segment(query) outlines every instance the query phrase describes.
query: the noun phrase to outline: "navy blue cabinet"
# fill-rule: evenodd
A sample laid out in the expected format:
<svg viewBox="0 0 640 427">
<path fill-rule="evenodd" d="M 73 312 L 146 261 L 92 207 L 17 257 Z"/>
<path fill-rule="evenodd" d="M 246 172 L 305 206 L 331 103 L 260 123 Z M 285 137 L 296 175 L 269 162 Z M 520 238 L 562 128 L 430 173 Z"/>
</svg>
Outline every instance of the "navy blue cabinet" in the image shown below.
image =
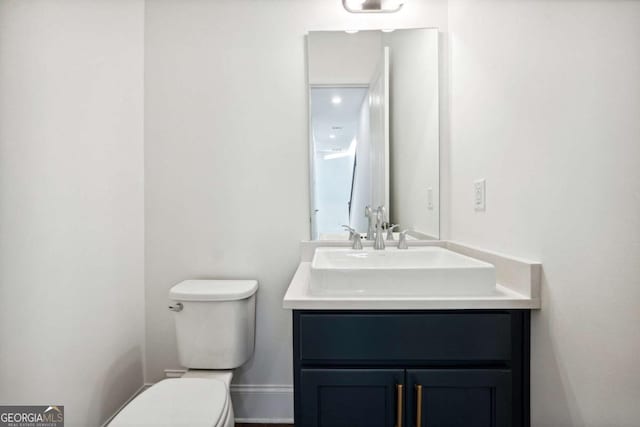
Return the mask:
<svg viewBox="0 0 640 427">
<path fill-rule="evenodd" d="M 420 369 L 418 370 L 407 370 L 407 411 L 413 418 L 408 425 L 431 427 L 508 427 L 512 425 L 511 380 L 511 371 L 503 369 Z"/>
<path fill-rule="evenodd" d="M 300 386 L 301 406 L 305 408 L 295 425 L 319 427 L 393 427 L 403 408 L 404 370 L 398 369 L 302 369 L 300 373 Z"/>
<path fill-rule="evenodd" d="M 296 427 L 529 427 L 529 310 L 345 311 L 310 311 L 294 311 L 294 406 Z"/>
</svg>

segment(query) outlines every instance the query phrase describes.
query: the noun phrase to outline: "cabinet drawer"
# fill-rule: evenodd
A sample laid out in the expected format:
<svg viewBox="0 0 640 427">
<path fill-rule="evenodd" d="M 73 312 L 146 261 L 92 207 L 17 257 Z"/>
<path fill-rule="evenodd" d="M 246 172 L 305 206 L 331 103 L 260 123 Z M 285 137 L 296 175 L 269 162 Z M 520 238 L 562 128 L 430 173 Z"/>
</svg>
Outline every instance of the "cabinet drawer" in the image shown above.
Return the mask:
<svg viewBox="0 0 640 427">
<path fill-rule="evenodd" d="M 323 313 L 303 312 L 299 314 L 299 326 L 296 331 L 300 362 L 347 363 L 362 363 L 377 362 L 382 363 L 469 362 L 495 362 L 511 360 L 512 315 L 508 312 L 474 312 L 396 313 L 374 312 Z"/>
</svg>

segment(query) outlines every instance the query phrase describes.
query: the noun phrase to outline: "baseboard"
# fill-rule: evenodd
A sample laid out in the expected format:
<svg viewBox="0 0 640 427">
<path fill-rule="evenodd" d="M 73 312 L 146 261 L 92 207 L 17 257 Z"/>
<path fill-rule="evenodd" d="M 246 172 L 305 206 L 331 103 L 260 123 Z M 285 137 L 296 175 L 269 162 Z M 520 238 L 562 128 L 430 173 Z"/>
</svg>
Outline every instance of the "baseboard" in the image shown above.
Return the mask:
<svg viewBox="0 0 640 427">
<path fill-rule="evenodd" d="M 231 389 L 231 393 L 236 422 L 243 423 L 293 423 L 293 387 L 289 385 L 256 385 L 232 384 Z"/>
<path fill-rule="evenodd" d="M 152 384 L 145 383 L 124 402 L 102 425 L 101 423 L 101 427 L 106 427 L 124 407 L 128 405 L 131 401 L 147 388 L 151 386 Z"/>
<path fill-rule="evenodd" d="M 419 240 L 439 240 L 439 238 L 428 234 L 418 230 L 410 230 L 407 234 Z"/>
<path fill-rule="evenodd" d="M 179 378 L 183 376 L 187 371 L 188 370 L 182 369 L 165 369 L 164 371 L 166 378 Z"/>
</svg>

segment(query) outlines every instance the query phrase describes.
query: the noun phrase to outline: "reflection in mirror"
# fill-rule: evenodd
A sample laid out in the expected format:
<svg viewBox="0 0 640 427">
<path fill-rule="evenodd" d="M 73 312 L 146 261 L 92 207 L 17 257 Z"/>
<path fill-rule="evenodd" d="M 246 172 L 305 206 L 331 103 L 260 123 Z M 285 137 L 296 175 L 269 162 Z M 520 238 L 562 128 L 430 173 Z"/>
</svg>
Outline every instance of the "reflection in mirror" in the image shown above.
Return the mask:
<svg viewBox="0 0 640 427">
<path fill-rule="evenodd" d="M 311 239 L 347 240 L 349 233 L 342 227 L 346 224 L 366 236 L 369 224 L 365 208 L 384 206 L 386 225 L 398 224 L 396 231 L 409 229 L 413 238 L 434 239 L 439 238 L 439 120 L 438 87 L 438 29 L 412 29 L 389 32 L 361 31 L 353 34 L 342 32 L 310 32 L 308 36 L 308 76 L 310 107 Z"/>
</svg>

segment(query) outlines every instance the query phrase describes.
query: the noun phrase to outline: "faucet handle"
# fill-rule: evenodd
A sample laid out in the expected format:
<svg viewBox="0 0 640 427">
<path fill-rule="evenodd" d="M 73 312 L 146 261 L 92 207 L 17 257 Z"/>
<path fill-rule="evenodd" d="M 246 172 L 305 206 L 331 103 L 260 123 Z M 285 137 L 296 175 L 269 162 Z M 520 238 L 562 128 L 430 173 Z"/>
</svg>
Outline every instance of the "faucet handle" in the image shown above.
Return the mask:
<svg viewBox="0 0 640 427">
<path fill-rule="evenodd" d="M 384 208 L 383 206 L 379 206 L 379 207 L 372 211 L 372 213 L 374 220 L 376 224 L 376 228 L 384 223 L 385 214 L 384 213 Z"/>
<path fill-rule="evenodd" d="M 386 209 L 384 205 L 382 205 L 378 207 L 378 211 L 380 216 L 380 221 L 383 223 L 389 222 L 388 221 Z"/>
<path fill-rule="evenodd" d="M 400 249 L 408 249 L 407 239 L 407 235 L 408 229 L 404 229 L 406 230 L 401 231 L 399 235 L 399 240 L 397 248 Z"/>
<path fill-rule="evenodd" d="M 342 225 L 343 228 L 350 233 L 349 236 L 349 240 L 353 240 L 355 235 L 358 234 L 356 230 L 348 225 Z"/>
<path fill-rule="evenodd" d="M 366 238 L 369 240 L 373 240 L 375 235 L 375 226 L 374 222 L 375 222 L 374 216 L 375 212 L 372 209 L 370 205 L 366 205 L 365 208 L 365 216 L 368 220 L 368 225 Z"/>
<path fill-rule="evenodd" d="M 393 231 L 394 229 L 398 227 L 398 226 L 399 225 L 395 224 L 387 227 L 387 235 L 386 239 L 392 241 L 394 240 Z"/>
<path fill-rule="evenodd" d="M 363 249 L 363 245 L 362 245 L 360 233 L 358 233 L 356 232 L 353 236 L 353 240 L 352 249 L 355 250 L 361 250 Z"/>
</svg>

